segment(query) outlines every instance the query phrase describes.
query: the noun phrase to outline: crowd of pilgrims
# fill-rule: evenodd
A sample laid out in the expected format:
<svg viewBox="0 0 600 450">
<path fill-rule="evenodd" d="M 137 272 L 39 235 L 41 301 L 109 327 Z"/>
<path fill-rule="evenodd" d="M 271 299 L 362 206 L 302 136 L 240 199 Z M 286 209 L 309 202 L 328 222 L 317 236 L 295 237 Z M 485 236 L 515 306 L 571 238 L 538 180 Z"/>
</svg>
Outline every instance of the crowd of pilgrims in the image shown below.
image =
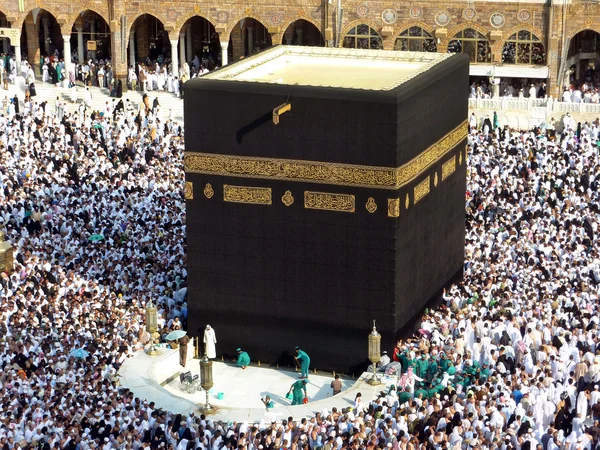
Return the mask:
<svg viewBox="0 0 600 450">
<path fill-rule="evenodd" d="M 292 417 L 272 422 L 269 415 L 257 423 L 217 422 L 200 415 L 183 416 L 162 409 L 118 385 L 116 374 L 123 361 L 145 348 L 149 338 L 144 328 L 144 307 L 150 299 L 158 304 L 161 335 L 185 325 L 187 315 L 183 149 L 183 129 L 176 123 L 156 117 L 149 106 L 138 111 L 116 108 L 110 115 L 80 108 L 74 113 L 56 112 L 49 106 L 30 114 L 0 115 L 0 221 L 15 249 L 15 270 L 0 277 L 0 450 L 25 449 L 137 449 L 344 450 L 354 449 L 439 450 L 593 450 L 600 436 L 600 399 L 599 312 L 600 260 L 595 239 L 598 225 L 600 158 L 596 132 L 566 130 L 547 134 L 542 130 L 516 131 L 489 125 L 472 127 L 468 140 L 468 170 L 464 280 L 446 289 L 441 306 L 423 315 L 420 332 L 389 349 L 393 359 L 384 369 L 390 375 L 377 398 L 357 397 L 353 406 L 333 396 L 330 408 L 309 417 Z M 84 348 L 88 357 L 71 352 Z"/>
<path fill-rule="evenodd" d="M 149 57 L 144 60 L 129 67 L 127 79 L 128 88 L 144 92 L 151 91 L 169 92 L 179 96 L 182 90 L 182 84 L 191 79 L 215 69 L 221 63 L 220 56 L 216 58 L 214 54 L 208 51 L 203 51 L 198 57 L 197 53 L 189 63 L 184 61 L 174 70 L 170 58 L 160 55 L 153 59 Z M 48 83 L 67 88 L 74 86 L 78 82 L 87 87 L 93 86 L 108 89 L 112 96 L 121 98 L 123 88 L 119 86 L 114 74 L 110 59 L 106 58 L 95 59 L 89 50 L 84 61 L 78 62 L 77 52 L 73 53 L 71 60 L 74 65 L 74 70 L 67 73 L 65 63 L 57 50 L 53 54 L 41 57 L 39 61 L 39 71 L 42 83 Z M 21 73 L 17 75 L 16 61 L 14 55 L 6 54 L 0 54 L 0 87 L 8 89 L 8 83 L 14 83 L 18 75 L 22 76 L 29 90 L 35 95 L 35 72 L 26 59 L 22 59 Z"/>
</svg>

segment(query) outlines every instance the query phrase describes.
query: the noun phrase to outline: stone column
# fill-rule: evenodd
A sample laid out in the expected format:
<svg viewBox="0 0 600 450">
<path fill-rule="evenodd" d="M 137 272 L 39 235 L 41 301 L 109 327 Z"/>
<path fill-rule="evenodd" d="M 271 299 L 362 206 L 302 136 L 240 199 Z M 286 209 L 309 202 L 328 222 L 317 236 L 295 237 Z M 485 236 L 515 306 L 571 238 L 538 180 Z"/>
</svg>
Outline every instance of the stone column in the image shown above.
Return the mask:
<svg viewBox="0 0 600 450">
<path fill-rule="evenodd" d="M 50 53 L 50 43 L 49 41 L 50 37 L 50 31 L 49 18 L 45 15 L 42 20 L 44 42 L 44 44 L 45 55 L 48 56 Z"/>
<path fill-rule="evenodd" d="M 228 50 L 229 42 L 227 41 L 221 41 L 220 44 L 222 53 L 221 54 L 222 66 L 224 66 L 228 64 Z"/>
<path fill-rule="evenodd" d="M 37 75 L 41 75 L 40 68 L 40 57 L 39 34 L 39 21 L 37 27 L 33 22 L 32 14 L 25 19 L 25 27 L 27 38 L 27 45 L 28 51 L 27 53 L 29 62 L 34 71 Z"/>
<path fill-rule="evenodd" d="M 63 35 L 63 40 L 64 44 L 63 51 L 63 57 L 65 65 L 66 79 L 70 80 L 69 74 L 74 71 L 71 59 L 71 34 L 67 35 Z"/>
<path fill-rule="evenodd" d="M 303 29 L 302 28 L 298 28 L 296 29 L 297 39 L 297 45 L 301 46 L 302 45 L 303 45 L 302 37 L 303 33 Z"/>
<path fill-rule="evenodd" d="M 186 59 L 190 64 L 194 57 L 193 53 L 192 42 L 192 28 L 191 23 L 189 23 L 187 28 L 186 35 L 186 47 L 187 59 Z"/>
<path fill-rule="evenodd" d="M 493 98 L 499 98 L 500 96 L 500 85 L 501 79 L 499 78 L 494 78 L 492 79 L 493 91 L 492 89 L 493 94 Z"/>
<path fill-rule="evenodd" d="M 117 30 L 110 33 L 111 39 L 111 53 L 113 73 L 115 81 L 120 80 L 122 83 L 122 88 L 124 92 L 127 90 L 127 82 L 128 68 L 127 63 L 126 50 L 122 47 L 120 27 L 118 21 L 111 21 L 111 30 Z"/>
<path fill-rule="evenodd" d="M 135 47 L 135 31 L 132 30 L 130 33 L 129 40 L 129 65 L 134 67 L 135 70 L 136 68 Z"/>
<path fill-rule="evenodd" d="M 247 40 L 246 44 L 247 48 L 247 52 L 248 56 L 252 56 L 254 48 L 254 44 L 253 27 L 247 27 Z"/>
<path fill-rule="evenodd" d="M 182 32 L 179 36 L 179 61 L 182 66 L 186 61 L 186 44 L 185 46 L 186 38 L 186 34 Z"/>
<path fill-rule="evenodd" d="M 77 50 L 79 64 L 83 64 L 85 60 L 84 46 L 83 31 L 83 27 L 79 26 L 80 27 L 76 27 L 77 32 L 78 46 L 78 52 Z"/>
<path fill-rule="evenodd" d="M 95 31 L 96 33 L 95 21 L 91 21 L 90 24 L 90 40 L 94 41 L 96 38 L 96 36 Z M 94 62 L 96 61 L 96 52 L 97 51 L 93 50 L 91 52 L 91 57 Z"/>
<path fill-rule="evenodd" d="M 14 45 L 14 49 L 16 68 L 16 72 L 18 76 L 21 76 L 22 69 L 21 66 L 21 51 L 20 42 L 19 45 Z M 8 41 L 8 39 L 5 40 Z"/>
<path fill-rule="evenodd" d="M 170 40 L 171 46 L 171 58 L 172 72 L 174 76 L 179 76 L 179 71 L 178 50 L 177 52 L 178 40 L 176 39 L 174 40 Z"/>
</svg>

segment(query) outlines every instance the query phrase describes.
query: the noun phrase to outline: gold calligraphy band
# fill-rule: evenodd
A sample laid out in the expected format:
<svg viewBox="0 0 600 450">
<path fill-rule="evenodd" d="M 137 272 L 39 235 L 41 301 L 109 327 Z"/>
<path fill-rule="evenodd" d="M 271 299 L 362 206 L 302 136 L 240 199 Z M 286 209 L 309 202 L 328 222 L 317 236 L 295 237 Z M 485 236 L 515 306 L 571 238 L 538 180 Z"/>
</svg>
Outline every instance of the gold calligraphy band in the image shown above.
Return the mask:
<svg viewBox="0 0 600 450">
<path fill-rule="evenodd" d="M 191 173 L 247 178 L 268 179 L 336 185 L 395 190 L 409 183 L 442 158 L 467 137 L 467 121 L 465 121 L 423 152 L 405 164 L 396 168 L 333 163 L 324 162 L 224 155 L 208 153 L 186 152 L 184 157 L 185 171 Z"/>
</svg>

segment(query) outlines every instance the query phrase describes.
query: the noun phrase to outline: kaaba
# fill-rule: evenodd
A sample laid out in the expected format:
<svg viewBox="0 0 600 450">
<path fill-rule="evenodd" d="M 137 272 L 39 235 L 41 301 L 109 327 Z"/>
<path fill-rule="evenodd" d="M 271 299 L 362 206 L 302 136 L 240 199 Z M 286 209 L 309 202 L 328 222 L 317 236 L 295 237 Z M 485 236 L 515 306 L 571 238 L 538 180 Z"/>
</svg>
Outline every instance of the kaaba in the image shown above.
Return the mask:
<svg viewBox="0 0 600 450">
<path fill-rule="evenodd" d="M 464 256 L 466 165 L 469 59 L 466 55 L 353 49 L 277 46 L 186 83 L 184 97 L 188 288 L 188 331 L 201 339 L 207 323 L 217 331 L 217 354 L 233 356 L 237 347 L 245 348 L 254 362 L 293 364 L 290 356 L 298 345 L 311 356 L 311 368 L 348 372 L 367 360 L 367 338 L 375 320 L 382 337 L 382 349 L 392 349 L 399 334 L 454 278 L 462 275 Z"/>
</svg>

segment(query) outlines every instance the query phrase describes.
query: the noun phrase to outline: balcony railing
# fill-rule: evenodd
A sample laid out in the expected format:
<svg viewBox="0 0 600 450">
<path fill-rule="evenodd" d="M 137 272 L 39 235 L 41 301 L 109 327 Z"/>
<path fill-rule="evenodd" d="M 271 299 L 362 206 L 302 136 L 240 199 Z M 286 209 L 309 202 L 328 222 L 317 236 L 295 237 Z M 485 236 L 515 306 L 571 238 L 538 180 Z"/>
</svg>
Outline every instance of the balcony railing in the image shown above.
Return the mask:
<svg viewBox="0 0 600 450">
<path fill-rule="evenodd" d="M 512 97 L 498 97 L 500 98 L 485 99 L 481 98 L 469 99 L 469 109 L 473 110 L 480 109 L 485 109 L 499 111 L 504 111 L 533 112 L 535 107 L 537 113 L 542 109 L 546 109 L 547 114 L 556 113 L 564 113 L 568 112 L 575 113 L 589 113 L 600 114 L 600 103 L 570 103 L 557 101 L 551 98 L 543 99 L 514 98 Z"/>
</svg>

